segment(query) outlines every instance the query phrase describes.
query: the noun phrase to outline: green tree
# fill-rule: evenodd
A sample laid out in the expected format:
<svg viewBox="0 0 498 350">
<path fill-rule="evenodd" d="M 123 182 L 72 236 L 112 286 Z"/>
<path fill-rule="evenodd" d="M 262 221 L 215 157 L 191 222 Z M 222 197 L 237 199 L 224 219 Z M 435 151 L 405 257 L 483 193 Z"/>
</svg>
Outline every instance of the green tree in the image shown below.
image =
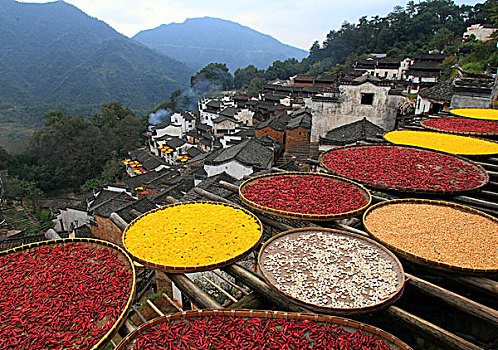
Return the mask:
<svg viewBox="0 0 498 350">
<path fill-rule="evenodd" d="M 13 159 L 7 151 L 2 147 L 0 147 L 0 170 L 8 169 L 8 168 L 11 163 Z"/>
<path fill-rule="evenodd" d="M 428 46 L 429 49 L 436 49 L 440 51 L 442 51 L 448 46 L 454 43 L 456 40 L 455 34 L 449 30 L 450 29 L 444 27 L 439 30 L 434 36 L 429 43 Z"/>
<path fill-rule="evenodd" d="M 123 107 L 121 102 L 104 103 L 101 108 L 102 113 L 93 116 L 90 121 L 92 125 L 98 128 L 102 134 L 108 141 L 111 153 L 119 157 L 125 157 L 130 151 L 139 147 L 143 144 L 143 135 L 146 131 L 146 125 L 144 119 L 136 117 L 134 113 L 128 108 Z"/>
<path fill-rule="evenodd" d="M 37 186 L 35 182 L 23 180 L 18 178 L 14 176 L 8 174 L 3 177 L 4 181 L 3 185 L 5 189 L 4 198 L 10 200 L 18 200 L 22 201 L 24 199 L 32 200 L 40 196 L 42 192 Z"/>
<path fill-rule="evenodd" d="M 46 121 L 41 130 L 35 133 L 24 155 L 24 164 L 22 169 L 18 169 L 17 175 L 22 175 L 25 180 L 36 182 L 43 191 L 63 188 L 78 189 L 87 179 L 96 177 L 101 173 L 103 165 L 110 154 L 110 144 L 99 129 L 81 116 L 75 117 L 66 115 L 59 111 L 53 111 L 45 114 Z"/>
<path fill-rule="evenodd" d="M 191 87 L 200 93 L 209 92 L 219 91 L 224 90 L 228 90 L 233 88 L 233 78 L 229 71 L 228 67 L 224 64 L 220 63 L 210 63 L 193 76 L 191 78 Z"/>
</svg>

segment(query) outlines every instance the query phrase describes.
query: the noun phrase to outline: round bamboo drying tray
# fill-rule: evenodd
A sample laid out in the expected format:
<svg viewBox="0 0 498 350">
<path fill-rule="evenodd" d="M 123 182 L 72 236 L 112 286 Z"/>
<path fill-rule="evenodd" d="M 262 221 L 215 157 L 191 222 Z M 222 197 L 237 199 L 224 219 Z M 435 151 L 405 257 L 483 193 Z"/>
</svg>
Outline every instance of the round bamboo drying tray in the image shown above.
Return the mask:
<svg viewBox="0 0 498 350">
<path fill-rule="evenodd" d="M 456 108 L 450 110 L 450 113 L 456 116 L 467 118 L 475 119 L 494 120 L 498 120 L 498 109 L 478 108 Z"/>
<path fill-rule="evenodd" d="M 69 238 L 67 239 L 61 239 L 38 242 L 21 246 L 1 252 L 0 253 L 0 257 L 13 253 L 24 251 L 31 251 L 41 247 L 62 246 L 75 243 L 91 247 L 105 247 L 110 248 L 118 252 L 119 260 L 127 266 L 127 270 L 132 274 L 131 285 L 131 290 L 125 306 L 123 310 L 114 323 L 110 330 L 94 345 L 89 350 L 97 350 L 104 349 L 105 345 L 114 337 L 125 322 L 135 296 L 136 288 L 136 277 L 135 268 L 133 262 L 125 251 L 118 246 L 109 242 L 101 240 L 86 238 Z"/>
<path fill-rule="evenodd" d="M 436 194 L 439 195 L 453 195 L 474 192 L 486 185 L 489 181 L 489 175 L 483 167 L 464 157 L 439 151 L 420 148 L 412 146 L 402 146 L 389 143 L 380 143 L 378 144 L 345 146 L 343 147 L 332 149 L 322 153 L 319 157 L 320 166 L 324 168 L 329 172 L 335 175 L 345 177 L 369 187 L 382 190 L 393 191 L 405 193 Z M 387 147 L 400 150 L 407 149 L 414 149 L 422 152 L 433 153 L 447 157 L 457 159 L 467 165 L 472 166 L 482 179 L 478 186 L 460 190 L 440 190 L 426 189 L 413 187 L 392 185 L 388 185 L 360 179 L 349 175 L 342 174 L 327 166 L 324 161 L 324 156 L 329 153 L 342 150 L 355 149 L 371 148 L 374 147 Z"/>
<path fill-rule="evenodd" d="M 352 217 L 361 214 L 371 203 L 372 199 L 369 191 L 361 185 L 353 181 L 343 177 L 319 173 L 295 172 L 278 172 L 280 173 L 275 173 L 257 176 L 243 182 L 239 187 L 239 198 L 248 206 L 260 212 L 269 214 L 280 217 L 291 219 L 313 221 L 328 221 L 342 219 Z M 365 199 L 367 203 L 359 208 L 351 211 L 335 214 L 328 214 L 324 215 L 314 214 L 305 214 L 294 212 L 275 209 L 258 204 L 246 198 L 243 193 L 246 186 L 256 183 L 262 179 L 266 179 L 274 177 L 279 177 L 283 176 L 296 177 L 304 176 L 309 175 L 331 179 L 337 182 L 351 184 Z"/>
<path fill-rule="evenodd" d="M 469 136 L 464 136 L 430 131 L 396 130 L 384 133 L 384 139 L 389 142 L 394 144 L 419 147 L 444 152 L 449 154 L 453 154 L 471 157 L 486 157 L 493 156 L 498 154 L 498 143 L 493 141 Z M 417 142 L 406 138 L 398 140 L 393 139 L 393 135 L 402 135 L 400 134 L 411 135 L 411 137 L 417 136 Z M 447 142 L 438 145 L 438 142 L 434 140 L 430 141 L 430 136 L 438 138 L 440 143 L 445 138 Z M 466 147 L 462 149 L 462 144 L 466 142 L 467 143 Z M 468 150 L 471 148 L 478 149 L 478 151 Z M 450 139 L 453 145 L 450 145 Z"/>
<path fill-rule="evenodd" d="M 421 126 L 426 129 L 438 132 L 468 136 L 496 136 L 498 135 L 498 131 L 494 132 L 487 132 L 467 131 L 451 130 L 440 128 L 434 126 L 426 125 L 428 123 L 434 120 L 435 119 L 427 119 L 421 122 Z M 440 119 L 457 119 L 470 120 L 470 118 L 437 118 Z M 485 120 L 482 121 L 484 121 L 497 124 L 498 126 L 498 123 Z"/>
<path fill-rule="evenodd" d="M 124 248 L 133 259 L 147 267 L 160 270 L 167 273 L 185 273 L 198 272 L 216 269 L 230 265 L 250 254 L 261 242 L 263 237 L 263 227 L 259 219 L 255 215 L 243 208 L 234 205 L 218 202 L 213 202 L 202 201 L 198 202 L 182 202 L 161 207 L 150 211 L 138 217 L 129 224 L 124 231 L 122 236 L 122 240 Z M 141 219 L 160 211 L 166 210 L 172 207 L 189 205 L 199 203 L 229 207 L 241 211 L 255 220 L 259 227 L 259 237 L 247 250 L 237 255 L 225 260 L 211 264 L 191 266 L 183 266 L 165 265 L 155 262 L 143 259 L 130 251 L 127 247 L 125 241 L 127 233 L 131 227 L 137 223 Z M 158 242 L 159 245 L 162 242 Z"/>
<path fill-rule="evenodd" d="M 263 319 L 272 319 L 308 321 L 312 321 L 318 323 L 326 323 L 338 325 L 350 332 L 355 332 L 360 331 L 364 333 L 377 335 L 388 345 L 394 350 L 411 350 L 412 348 L 396 337 L 385 331 L 376 327 L 341 317 L 310 314 L 291 313 L 275 311 L 243 310 L 201 310 L 197 311 L 189 311 L 160 317 L 143 324 L 121 341 L 116 350 L 133 350 L 137 337 L 143 332 L 161 323 L 170 321 L 193 320 L 204 317 L 216 316 L 220 316 L 228 318 L 243 318 L 252 319 L 256 318 Z"/>
<path fill-rule="evenodd" d="M 375 204 L 366 211 L 363 216 L 363 224 L 365 229 L 371 237 L 388 248 L 393 251 L 399 256 L 411 262 L 438 270 L 449 272 L 456 272 L 469 275 L 479 275 L 494 274 L 498 273 L 498 268 L 490 269 L 479 269 L 463 267 L 429 259 L 407 251 L 400 248 L 378 237 L 371 229 L 366 222 L 368 215 L 380 208 L 401 203 L 412 204 L 426 204 L 457 209 L 464 212 L 478 215 L 490 220 L 498 225 L 498 219 L 492 216 L 472 208 L 454 203 L 442 201 L 421 199 L 396 199 Z"/>
<path fill-rule="evenodd" d="M 292 303 L 318 313 L 341 315 L 350 315 L 375 311 L 380 310 L 396 302 L 402 295 L 404 288 L 404 271 L 400 262 L 396 256 L 386 248 L 373 240 L 363 236 L 348 232 L 332 229 L 308 227 L 286 231 L 274 236 L 263 245 L 259 253 L 258 260 L 258 265 L 264 278 L 272 289 Z M 396 287 L 394 291 L 390 293 L 388 298 L 368 306 L 360 307 L 338 308 L 323 306 L 301 300 L 280 289 L 276 285 L 277 281 L 277 277 L 265 267 L 264 263 L 270 253 L 270 250 L 279 251 L 275 244 L 282 238 L 287 237 L 294 239 L 310 233 L 324 233 L 328 235 L 334 235 L 358 241 L 372 248 L 379 253 L 379 259 L 390 265 L 396 276 Z M 309 270 L 313 270 L 314 262 L 309 262 Z M 292 253 L 295 256 L 299 255 L 299 251 L 293 250 Z M 310 250 L 310 245 L 305 245 L 306 251 Z M 340 264 L 345 262 L 334 262 L 333 264 Z M 282 272 L 282 268 L 278 268 L 278 273 Z M 330 275 L 330 272 L 325 272 L 326 275 Z"/>
</svg>

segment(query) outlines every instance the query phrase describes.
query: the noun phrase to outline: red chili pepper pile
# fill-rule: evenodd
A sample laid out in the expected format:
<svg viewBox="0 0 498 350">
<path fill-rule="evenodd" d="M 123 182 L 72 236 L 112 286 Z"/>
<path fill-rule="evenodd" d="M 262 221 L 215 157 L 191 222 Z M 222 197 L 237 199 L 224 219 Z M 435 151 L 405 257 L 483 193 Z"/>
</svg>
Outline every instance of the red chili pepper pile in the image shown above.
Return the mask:
<svg viewBox="0 0 498 350">
<path fill-rule="evenodd" d="M 369 184 L 374 184 L 404 188 L 413 188 L 428 191 L 459 191 L 473 189 L 481 185 L 485 177 L 471 164 L 452 156 L 427 150 L 386 146 L 366 146 L 353 148 L 339 149 L 326 153 L 323 158 L 323 164 L 337 174 Z"/>
<path fill-rule="evenodd" d="M 74 244 L 40 247 L 34 250 L 18 252 L 0 256 L 0 349 L 89 349 L 99 341 L 110 329 L 122 312 L 130 295 L 132 275 L 118 258 L 117 253 L 108 248 L 92 247 L 75 243 Z"/>
<path fill-rule="evenodd" d="M 323 176 L 307 175 L 293 176 L 286 175 L 263 178 L 256 182 L 247 184 L 242 191 L 245 198 L 259 205 L 274 209 L 301 214 L 327 215 L 344 213 L 358 209 L 366 205 L 368 201 L 360 190 L 352 184 Z"/>
<path fill-rule="evenodd" d="M 139 350 L 188 349 L 269 349 L 328 349 L 355 350 L 360 349 L 379 350 L 392 349 L 379 337 L 372 334 L 365 334 L 360 331 L 352 333 L 337 325 L 304 320 L 263 319 L 259 318 L 240 318 L 217 316 L 206 316 L 190 320 L 166 321 L 154 326 L 139 334 L 134 349 Z"/>
<path fill-rule="evenodd" d="M 422 125 L 439 130 L 452 132 L 457 133 L 461 132 L 480 133 L 498 133 L 498 122 L 486 120 L 482 120 L 466 118 L 439 118 L 435 119 L 429 119 L 422 122 Z"/>
</svg>

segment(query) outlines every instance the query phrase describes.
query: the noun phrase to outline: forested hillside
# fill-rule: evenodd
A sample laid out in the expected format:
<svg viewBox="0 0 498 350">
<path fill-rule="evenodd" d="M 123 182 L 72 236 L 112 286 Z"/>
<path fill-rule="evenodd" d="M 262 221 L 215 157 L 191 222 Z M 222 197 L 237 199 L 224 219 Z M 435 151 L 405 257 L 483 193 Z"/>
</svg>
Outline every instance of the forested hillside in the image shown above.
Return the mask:
<svg viewBox="0 0 498 350">
<path fill-rule="evenodd" d="M 258 69 L 253 65 L 235 71 L 233 77 L 235 88 L 244 88 L 248 94 L 254 95 L 267 80 L 285 79 L 297 74 L 331 74 L 351 66 L 358 58 L 365 57 L 371 53 L 386 53 L 392 57 L 410 57 L 431 51 L 443 52 L 449 55 L 457 54 L 459 60 L 471 70 L 484 71 L 488 65 L 498 67 L 498 55 L 496 51 L 496 40 L 488 43 L 472 42 L 462 42 L 462 37 L 467 27 L 473 24 L 484 24 L 497 23 L 498 8 L 496 1 L 490 0 L 474 6 L 456 4 L 449 0 L 430 0 L 417 3 L 410 1 L 405 7 L 397 6 L 386 16 L 362 17 L 355 23 L 345 22 L 340 29 L 330 31 L 323 42 L 316 41 L 311 47 L 309 56 L 300 61 L 293 59 L 275 62 L 266 70 Z"/>
<path fill-rule="evenodd" d="M 51 109 L 60 109 L 76 114 L 90 115 L 98 111 L 103 102 L 118 100 L 134 110 L 145 110 L 168 97 L 172 91 L 187 85 L 192 72 L 190 68 L 118 33 L 105 23 L 89 16 L 70 4 L 60 1 L 43 4 L 27 3 L 20 3 L 13 0 L 0 0 L 0 7 L 0 71 L 0 121 L 23 122 L 31 126 L 40 127 L 42 122 L 41 115 Z"/>
<path fill-rule="evenodd" d="M 252 64 L 259 68 L 265 69 L 275 61 L 290 58 L 301 59 L 308 55 L 306 51 L 282 43 L 270 36 L 263 34 L 252 29 L 234 22 L 217 18 L 205 17 L 201 18 L 191 18 L 182 23 L 164 24 L 156 28 L 139 32 L 132 38 L 167 55 L 184 62 L 189 66 L 198 69 L 210 63 L 224 63 L 232 72 L 236 69 Z"/>
</svg>

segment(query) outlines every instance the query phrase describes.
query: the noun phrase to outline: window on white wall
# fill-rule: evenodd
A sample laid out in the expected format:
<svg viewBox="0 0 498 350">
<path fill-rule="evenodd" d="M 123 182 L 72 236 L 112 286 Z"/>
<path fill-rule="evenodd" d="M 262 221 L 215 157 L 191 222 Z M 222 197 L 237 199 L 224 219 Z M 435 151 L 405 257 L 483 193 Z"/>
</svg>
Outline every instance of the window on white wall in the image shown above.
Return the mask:
<svg viewBox="0 0 498 350">
<path fill-rule="evenodd" d="M 361 104 L 364 105 L 373 105 L 374 98 L 374 94 L 372 93 L 361 93 Z"/>
</svg>

